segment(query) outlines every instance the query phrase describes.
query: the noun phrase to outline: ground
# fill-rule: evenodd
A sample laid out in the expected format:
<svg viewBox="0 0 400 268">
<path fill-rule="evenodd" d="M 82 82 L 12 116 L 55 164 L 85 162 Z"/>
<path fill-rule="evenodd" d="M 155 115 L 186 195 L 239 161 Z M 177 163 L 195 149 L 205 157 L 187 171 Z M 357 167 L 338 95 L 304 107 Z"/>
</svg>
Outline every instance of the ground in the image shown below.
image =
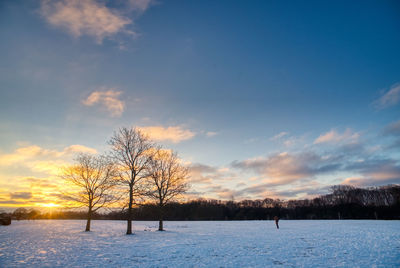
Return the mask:
<svg viewBox="0 0 400 268">
<path fill-rule="evenodd" d="M 400 221 L 375 221 L 371 220 L 357 221 L 352 220 L 330 221 L 280 221 L 280 230 L 276 229 L 274 221 L 249 221 L 165 222 L 165 232 L 157 232 L 158 222 L 133 222 L 135 235 L 125 236 L 126 221 L 92 221 L 92 232 L 83 232 L 86 222 L 75 220 L 40 220 L 36 221 L 13 221 L 10 226 L 0 226 L 0 267 L 266 267 L 270 266 L 293 267 L 400 267 Z"/>
</svg>

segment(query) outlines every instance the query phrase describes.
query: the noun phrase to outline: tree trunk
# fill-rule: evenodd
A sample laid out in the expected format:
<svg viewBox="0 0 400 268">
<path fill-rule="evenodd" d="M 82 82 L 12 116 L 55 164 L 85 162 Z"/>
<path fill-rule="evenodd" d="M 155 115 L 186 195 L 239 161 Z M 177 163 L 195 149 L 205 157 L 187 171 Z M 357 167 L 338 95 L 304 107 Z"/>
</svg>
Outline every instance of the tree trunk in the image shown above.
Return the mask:
<svg viewBox="0 0 400 268">
<path fill-rule="evenodd" d="M 158 231 L 164 231 L 163 226 L 163 213 L 162 206 L 160 206 L 159 209 L 159 227 Z"/>
<path fill-rule="evenodd" d="M 126 234 L 128 235 L 132 234 L 132 213 L 133 195 L 133 185 L 130 185 L 129 198 L 129 202 L 127 222 L 127 230 Z"/>
<path fill-rule="evenodd" d="M 91 224 L 92 212 L 92 208 L 93 207 L 89 206 L 87 218 L 87 221 L 85 231 L 88 232 L 90 231 Z"/>
</svg>

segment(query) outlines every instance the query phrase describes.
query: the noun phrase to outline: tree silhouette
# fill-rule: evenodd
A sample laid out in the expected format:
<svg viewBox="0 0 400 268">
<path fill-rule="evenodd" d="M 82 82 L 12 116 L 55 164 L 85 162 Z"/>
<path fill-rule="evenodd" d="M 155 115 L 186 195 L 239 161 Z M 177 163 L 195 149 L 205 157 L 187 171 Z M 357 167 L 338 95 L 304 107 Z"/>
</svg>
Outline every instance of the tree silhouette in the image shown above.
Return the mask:
<svg viewBox="0 0 400 268">
<path fill-rule="evenodd" d="M 60 176 L 67 182 L 79 188 L 79 192 L 64 193 L 72 200 L 88 208 L 87 217 L 87 222 L 85 231 L 90 231 L 91 220 L 94 213 L 101 208 L 118 199 L 114 193 L 113 190 L 116 185 L 116 176 L 117 174 L 115 166 L 110 160 L 102 156 L 95 156 L 88 154 L 81 154 L 75 160 L 76 164 L 70 166 L 65 168 Z"/>
<path fill-rule="evenodd" d="M 126 234 L 132 234 L 132 217 L 133 211 L 132 209 L 135 197 L 139 197 L 141 194 L 139 183 L 146 175 L 146 173 L 151 156 L 151 152 L 154 145 L 139 129 L 133 128 L 129 129 L 124 127 L 115 132 L 109 143 L 111 146 L 113 159 L 119 167 L 120 173 L 120 183 L 128 186 L 129 190 L 128 210 L 127 221 L 127 230 Z"/>
<path fill-rule="evenodd" d="M 176 153 L 168 150 L 158 150 L 151 159 L 150 163 L 149 172 L 148 190 L 147 195 L 148 196 L 156 201 L 158 207 L 159 223 L 159 231 L 163 231 L 163 217 L 165 205 L 172 200 L 185 192 L 188 188 L 187 180 L 188 178 L 188 169 L 182 165 Z"/>
</svg>

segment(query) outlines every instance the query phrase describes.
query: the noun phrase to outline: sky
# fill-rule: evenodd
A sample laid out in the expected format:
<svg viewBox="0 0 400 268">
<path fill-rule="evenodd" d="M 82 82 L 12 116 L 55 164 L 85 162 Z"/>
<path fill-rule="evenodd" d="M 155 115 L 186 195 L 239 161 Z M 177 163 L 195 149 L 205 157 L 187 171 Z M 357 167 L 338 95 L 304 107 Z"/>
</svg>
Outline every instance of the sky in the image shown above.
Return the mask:
<svg viewBox="0 0 400 268">
<path fill-rule="evenodd" d="M 268 197 L 286 199 L 308 198 L 328 193 L 331 185 L 346 184 L 365 187 L 400 183 L 400 5 L 398 1 L 265 1 L 84 0 L 5 0 L 0 2 L 0 198 L 0 207 L 37 206 L 51 207 L 62 204 L 60 168 L 72 163 L 77 153 L 101 154 L 110 149 L 107 142 L 119 127 L 137 127 L 166 148 L 175 149 L 191 171 L 188 199 L 203 197 L 225 200 L 262 199 Z"/>
</svg>

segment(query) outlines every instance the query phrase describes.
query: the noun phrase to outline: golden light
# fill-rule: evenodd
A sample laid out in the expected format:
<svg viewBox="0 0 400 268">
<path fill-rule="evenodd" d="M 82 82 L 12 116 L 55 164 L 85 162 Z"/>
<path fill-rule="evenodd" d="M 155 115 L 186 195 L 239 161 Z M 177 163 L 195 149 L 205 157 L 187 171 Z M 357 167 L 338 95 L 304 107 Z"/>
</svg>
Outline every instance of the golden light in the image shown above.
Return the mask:
<svg viewBox="0 0 400 268">
<path fill-rule="evenodd" d="M 60 207 L 60 205 L 59 204 L 51 203 L 46 203 L 44 204 L 40 204 L 40 206 L 47 208 L 51 208 Z"/>
</svg>

